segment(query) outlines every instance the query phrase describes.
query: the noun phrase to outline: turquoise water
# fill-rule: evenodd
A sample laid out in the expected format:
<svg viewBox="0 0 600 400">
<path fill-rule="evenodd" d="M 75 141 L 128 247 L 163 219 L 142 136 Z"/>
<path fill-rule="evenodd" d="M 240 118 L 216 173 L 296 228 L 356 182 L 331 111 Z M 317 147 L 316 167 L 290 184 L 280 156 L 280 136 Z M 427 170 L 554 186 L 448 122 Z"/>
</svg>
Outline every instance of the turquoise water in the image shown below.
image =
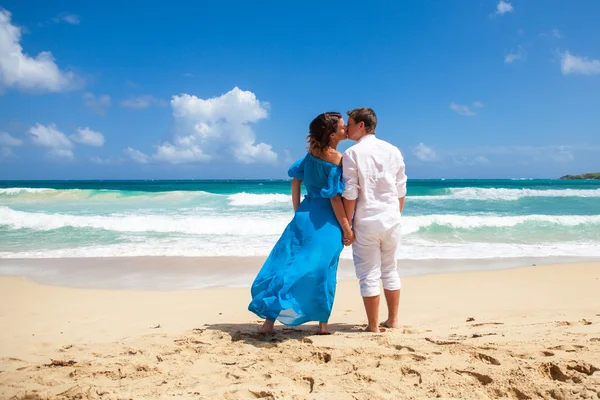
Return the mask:
<svg viewBox="0 0 600 400">
<path fill-rule="evenodd" d="M 266 256 L 292 216 L 290 181 L 233 181 L 0 181 L 0 258 L 90 257 L 160 255 L 195 256 Z M 600 257 L 600 181 L 520 180 L 410 180 L 403 221 L 403 242 L 397 258 L 411 260 L 456 259 L 495 259 L 521 257 Z M 351 250 L 345 249 L 341 257 L 351 258 Z"/>
</svg>

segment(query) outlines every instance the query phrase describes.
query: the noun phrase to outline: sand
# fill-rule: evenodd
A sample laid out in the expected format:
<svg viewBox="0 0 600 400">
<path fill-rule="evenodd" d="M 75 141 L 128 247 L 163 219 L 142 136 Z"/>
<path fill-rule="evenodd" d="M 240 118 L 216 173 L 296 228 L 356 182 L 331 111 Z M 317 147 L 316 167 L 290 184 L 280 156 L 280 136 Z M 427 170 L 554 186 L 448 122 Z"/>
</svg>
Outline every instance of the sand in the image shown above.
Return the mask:
<svg viewBox="0 0 600 400">
<path fill-rule="evenodd" d="M 318 336 L 316 323 L 291 329 L 278 325 L 274 336 L 260 336 L 255 333 L 262 322 L 246 310 L 249 299 L 249 289 L 215 289 L 164 291 L 100 290 L 44 286 L 15 277 L 0 277 L 0 399 L 120 399 L 390 399 L 469 398 L 559 399 L 600 398 L 600 263 L 587 263 L 529 267 L 498 271 L 430 275 L 403 279 L 401 306 L 401 328 L 378 334 L 363 333 L 365 317 L 356 281 L 340 281 L 331 321 L 332 336 Z"/>
</svg>

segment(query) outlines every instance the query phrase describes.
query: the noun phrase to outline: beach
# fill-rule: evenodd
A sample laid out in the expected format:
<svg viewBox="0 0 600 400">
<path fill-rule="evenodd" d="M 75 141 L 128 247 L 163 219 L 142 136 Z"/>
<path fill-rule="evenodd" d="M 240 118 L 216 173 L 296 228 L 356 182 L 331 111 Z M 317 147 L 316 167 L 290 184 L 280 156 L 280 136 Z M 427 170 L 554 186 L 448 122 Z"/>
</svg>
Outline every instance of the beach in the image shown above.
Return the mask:
<svg viewBox="0 0 600 400">
<path fill-rule="evenodd" d="M 600 100 L 600 1 L 437 1 L 336 3 L 119 1 L 115 2 L 14 0 L 0 6 L 0 400 L 147 400 L 186 399 L 352 400 L 491 399 L 600 400 L 600 190 L 598 116 Z M 402 285 L 398 311 L 398 276 Z"/>
<path fill-rule="evenodd" d="M 600 263 L 574 263 L 505 269 L 404 277 L 400 309 L 401 327 L 377 334 L 363 332 L 366 320 L 356 280 L 340 280 L 330 322 L 331 336 L 318 336 L 316 323 L 290 328 L 277 324 L 275 336 L 256 335 L 261 322 L 246 309 L 250 298 L 248 287 L 222 287 L 182 290 L 114 290 L 43 285 L 15 276 L 1 276 L 0 333 L 0 399 L 238 399 L 249 398 L 292 399 L 364 399 L 487 398 L 544 399 L 600 398 Z M 175 260 L 164 256 L 159 263 L 168 268 Z M 380 313 L 385 320 L 385 306 Z"/>
<path fill-rule="evenodd" d="M 349 248 L 343 249 L 337 272 L 337 291 L 330 323 L 331 336 L 318 336 L 316 322 L 289 329 L 277 323 L 274 337 L 256 334 L 262 322 L 247 309 L 252 281 L 293 215 L 289 181 L 50 181 L 0 182 L 0 327 L 0 398 L 14 399 L 354 399 L 503 398 L 526 399 L 600 398 L 600 364 L 600 183 L 547 180 L 438 180 L 411 180 L 402 221 L 402 242 L 396 257 L 403 284 L 400 307 L 401 327 L 377 334 L 364 333 L 366 318 Z"/>
</svg>

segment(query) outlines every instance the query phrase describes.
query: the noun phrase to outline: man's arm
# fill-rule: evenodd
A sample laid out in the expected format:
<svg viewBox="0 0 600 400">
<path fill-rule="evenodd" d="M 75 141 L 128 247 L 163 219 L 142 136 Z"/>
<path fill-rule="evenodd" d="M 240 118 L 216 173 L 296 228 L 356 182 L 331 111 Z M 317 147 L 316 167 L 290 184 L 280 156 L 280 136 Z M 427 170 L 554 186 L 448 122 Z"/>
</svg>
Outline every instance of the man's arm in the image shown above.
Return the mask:
<svg viewBox="0 0 600 400">
<path fill-rule="evenodd" d="M 355 210 L 356 200 L 349 200 L 344 198 L 343 201 L 344 210 L 348 221 L 352 222 L 352 220 Z"/>
<path fill-rule="evenodd" d="M 347 151 L 344 153 L 342 161 L 343 169 L 343 178 L 345 186 L 343 194 L 344 211 L 349 221 L 352 221 L 355 210 L 356 200 L 358 196 L 358 191 L 360 188 L 358 180 L 358 171 L 357 164 L 351 153 Z"/>
<path fill-rule="evenodd" d="M 399 209 L 400 213 L 402 213 L 404 205 L 406 193 L 407 193 L 407 177 L 405 173 L 405 164 L 402 156 L 399 151 L 399 158 L 400 165 L 397 173 L 396 180 L 396 186 L 398 194 L 399 202 Z"/>
</svg>

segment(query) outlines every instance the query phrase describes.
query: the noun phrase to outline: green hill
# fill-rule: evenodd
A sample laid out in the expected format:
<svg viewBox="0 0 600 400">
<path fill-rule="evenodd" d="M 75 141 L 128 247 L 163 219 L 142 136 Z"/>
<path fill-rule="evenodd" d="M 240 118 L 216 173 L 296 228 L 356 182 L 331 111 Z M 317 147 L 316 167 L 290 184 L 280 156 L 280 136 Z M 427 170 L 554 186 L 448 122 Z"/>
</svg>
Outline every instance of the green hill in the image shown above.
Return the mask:
<svg viewBox="0 0 600 400">
<path fill-rule="evenodd" d="M 576 175 L 568 175 L 560 177 L 561 180 L 600 180 L 600 172 L 597 172 L 593 173 L 588 173 Z"/>
</svg>

